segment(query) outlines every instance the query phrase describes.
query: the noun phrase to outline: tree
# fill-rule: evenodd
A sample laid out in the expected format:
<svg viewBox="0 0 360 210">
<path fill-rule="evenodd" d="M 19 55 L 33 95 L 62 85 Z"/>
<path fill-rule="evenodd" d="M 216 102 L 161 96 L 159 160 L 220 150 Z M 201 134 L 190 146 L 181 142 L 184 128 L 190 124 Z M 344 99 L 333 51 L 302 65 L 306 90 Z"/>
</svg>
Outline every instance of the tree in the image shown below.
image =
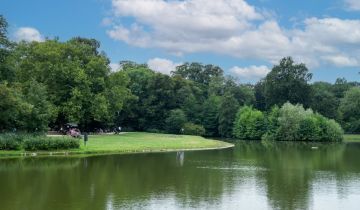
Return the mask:
<svg viewBox="0 0 360 210">
<path fill-rule="evenodd" d="M 237 101 L 232 94 L 228 93 L 222 97 L 219 112 L 219 125 L 218 129 L 220 136 L 225 137 L 232 137 L 233 133 L 233 123 L 234 125 L 235 116 L 239 106 Z"/>
<path fill-rule="evenodd" d="M 302 105 L 293 105 L 289 103 L 285 103 L 278 111 L 276 107 L 271 113 L 272 122 L 271 124 L 277 127 L 268 128 L 268 132 L 263 136 L 263 139 L 268 140 L 293 141 L 341 141 L 343 137 L 343 131 L 339 124 L 334 121 L 335 120 L 330 120 L 317 113 L 315 113 L 310 109 L 304 109 Z M 277 117 L 277 122 L 275 122 Z"/>
<path fill-rule="evenodd" d="M 288 101 L 295 104 L 298 103 L 308 106 L 310 101 L 311 88 L 308 84 L 312 77 L 312 74 L 308 72 L 308 70 L 305 64 L 295 64 L 291 57 L 286 57 L 281 60 L 279 64 L 274 66 L 269 74 L 265 77 L 264 82 L 264 93 L 267 110 L 274 105 L 281 105 Z"/>
<path fill-rule="evenodd" d="M 265 89 L 264 80 L 260 80 L 259 83 L 258 81 L 254 87 L 255 101 L 255 108 L 256 108 L 263 111 L 266 110 L 266 104 L 265 93 Z"/>
<path fill-rule="evenodd" d="M 243 106 L 238 110 L 234 124 L 234 128 L 233 132 L 235 137 L 240 139 L 253 140 L 260 140 L 262 136 L 266 131 L 265 122 L 265 118 L 262 112 L 253 108 L 249 106 Z"/>
<path fill-rule="evenodd" d="M 341 101 L 339 109 L 341 117 L 340 116 L 345 131 L 352 133 L 359 133 L 360 131 L 360 87 L 354 87 L 346 91 L 344 98 Z"/>
<path fill-rule="evenodd" d="M 184 113 L 181 109 L 173 109 L 175 110 L 171 110 L 169 116 L 165 119 L 166 127 L 167 132 L 175 134 L 177 134 L 181 133 L 181 129 L 182 129 L 184 125 L 187 121 L 186 117 Z"/>
<path fill-rule="evenodd" d="M 5 18 L 1 15 L 0 16 L 0 82 L 5 80 L 9 82 L 13 81 L 15 75 L 13 70 L 9 64 L 7 60 L 11 52 L 10 47 L 11 47 L 11 43 L 8 38 L 7 35 L 7 30 L 8 24 Z"/>
<path fill-rule="evenodd" d="M 53 121 L 57 113 L 56 108 L 49 102 L 46 87 L 42 84 L 32 80 L 24 84 L 23 89 L 24 100 L 32 107 L 27 114 L 23 119 L 22 128 L 20 129 L 30 132 L 38 132 L 43 133 L 47 131 L 49 123 Z"/>
<path fill-rule="evenodd" d="M 332 91 L 332 85 L 328 83 L 322 82 L 317 82 L 311 85 L 312 91 L 312 96 L 310 106 L 314 111 L 318 112 L 324 116 L 329 118 L 336 119 L 337 117 L 337 110 L 339 105 L 339 101 L 335 96 Z"/>
<path fill-rule="evenodd" d="M 173 77 L 174 76 L 180 76 L 185 79 L 191 80 L 198 83 L 206 85 L 208 85 L 213 77 L 218 77 L 223 75 L 223 71 L 220 67 L 208 64 L 209 65 L 204 65 L 200 63 L 185 63 L 181 65 L 176 67 L 176 70 L 172 72 Z"/>
<path fill-rule="evenodd" d="M 213 95 L 214 96 L 211 96 L 204 102 L 203 107 L 203 118 L 202 123 L 205 129 L 205 135 L 210 136 L 218 136 L 219 134 L 218 128 L 219 126 L 219 112 L 221 101 L 221 97 Z"/>
<path fill-rule="evenodd" d="M 125 86 L 109 87 L 108 83 L 110 75 L 109 59 L 104 55 L 98 52 L 100 43 L 93 39 L 87 39 L 78 37 L 62 43 L 58 40 L 47 40 L 43 42 L 22 42 L 16 45 L 11 56 L 11 65 L 15 67 L 16 75 L 16 82 L 25 83 L 30 80 L 43 84 L 46 88 L 49 100 L 58 110 L 55 123 L 57 125 L 61 125 L 68 122 L 78 122 L 82 128 L 88 129 L 92 129 L 96 126 L 103 126 L 110 123 L 111 124 L 113 113 L 121 108 L 121 100 L 126 98 L 127 94 Z"/>
<path fill-rule="evenodd" d="M 23 125 L 22 117 L 28 115 L 31 111 L 32 106 L 24 101 L 24 97 L 19 87 L 11 87 L 6 83 L 0 83 L 0 99 L 1 97 L 0 104 L 0 131 L 7 131 L 17 129 Z"/>
</svg>

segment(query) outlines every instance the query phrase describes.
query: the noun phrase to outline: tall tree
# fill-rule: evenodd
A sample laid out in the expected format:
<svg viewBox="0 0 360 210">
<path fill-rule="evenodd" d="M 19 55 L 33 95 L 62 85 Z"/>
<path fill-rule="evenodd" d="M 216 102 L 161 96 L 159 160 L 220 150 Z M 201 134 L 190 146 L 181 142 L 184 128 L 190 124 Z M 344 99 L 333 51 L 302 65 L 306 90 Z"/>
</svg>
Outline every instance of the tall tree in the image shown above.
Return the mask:
<svg viewBox="0 0 360 210">
<path fill-rule="evenodd" d="M 205 129 L 205 134 L 208 136 L 218 136 L 219 134 L 218 128 L 219 126 L 219 112 L 221 100 L 221 97 L 219 96 L 212 95 L 204 102 L 203 107 L 203 121 L 202 123 Z"/>
<path fill-rule="evenodd" d="M 311 85 L 312 91 L 312 95 L 310 107 L 315 111 L 327 117 L 332 119 L 336 119 L 337 117 L 337 110 L 339 105 L 339 101 L 335 96 L 332 91 L 332 85 L 329 83 L 321 82 L 317 82 Z"/>
<path fill-rule="evenodd" d="M 339 109 L 341 116 L 342 123 L 345 130 L 345 131 L 353 133 L 360 133 L 360 87 L 353 87 L 345 93 L 345 95 L 341 102 Z"/>
<path fill-rule="evenodd" d="M 233 131 L 233 127 L 236 114 L 237 111 L 239 106 L 237 101 L 232 94 L 228 93 L 226 93 L 222 98 L 220 106 L 219 117 L 219 126 L 218 128 L 220 136 L 225 137 L 232 137 Z"/>
<path fill-rule="evenodd" d="M 274 66 L 269 74 L 265 77 L 264 82 L 264 92 L 267 109 L 275 105 L 281 105 L 288 101 L 294 104 L 299 103 L 308 106 L 310 101 L 311 88 L 308 84 L 312 77 L 312 75 L 308 70 L 305 64 L 296 64 L 291 57 L 286 57 L 281 60 L 279 64 Z"/>
<path fill-rule="evenodd" d="M 11 51 L 10 50 L 11 43 L 8 38 L 7 35 L 7 30 L 8 24 L 5 18 L 1 15 L 0 16 L 0 82 L 6 80 L 9 82 L 13 81 L 15 75 L 13 70 L 9 64 L 7 60 L 9 56 Z"/>
<path fill-rule="evenodd" d="M 188 79 L 201 84 L 208 85 L 213 77 L 218 77 L 223 75 L 223 71 L 220 67 L 208 64 L 209 65 L 204 65 L 200 63 L 185 63 L 175 68 L 177 69 L 171 73 L 174 76 L 178 75 L 186 79 Z"/>
</svg>

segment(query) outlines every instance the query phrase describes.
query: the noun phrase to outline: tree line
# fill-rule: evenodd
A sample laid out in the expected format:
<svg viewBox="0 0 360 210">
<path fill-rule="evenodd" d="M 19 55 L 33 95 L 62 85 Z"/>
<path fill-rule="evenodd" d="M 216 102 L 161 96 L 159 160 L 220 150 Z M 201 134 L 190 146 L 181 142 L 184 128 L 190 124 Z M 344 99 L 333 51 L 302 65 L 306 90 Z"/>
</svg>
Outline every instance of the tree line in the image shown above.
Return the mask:
<svg viewBox="0 0 360 210">
<path fill-rule="evenodd" d="M 333 84 L 325 82 L 310 83 L 312 76 L 305 64 L 296 64 L 291 57 L 283 58 L 271 71 L 267 76 L 254 85 L 240 83 L 234 78 L 225 75 L 223 70 L 214 64 L 186 63 L 179 66 L 169 76 L 153 71 L 147 65 L 123 60 L 118 71 L 111 71 L 109 58 L 99 50 L 100 44 L 97 40 L 78 37 L 65 41 L 54 39 L 48 39 L 42 42 L 11 42 L 7 36 L 7 24 L 5 18 L 0 15 L 0 131 L 11 131 L 44 132 L 50 129 L 57 129 L 69 122 L 78 123 L 82 130 L 92 131 L 98 128 L 109 129 L 119 126 L 126 130 L 193 134 L 209 136 L 235 137 L 234 124 L 239 110 L 245 107 L 258 110 L 262 113 L 270 113 L 274 107 L 282 107 L 287 101 L 293 105 L 302 104 L 305 109 L 311 108 L 314 112 L 335 120 L 348 132 L 355 133 L 360 131 L 360 84 L 356 82 L 348 82 L 344 79 L 339 79 Z"/>
</svg>

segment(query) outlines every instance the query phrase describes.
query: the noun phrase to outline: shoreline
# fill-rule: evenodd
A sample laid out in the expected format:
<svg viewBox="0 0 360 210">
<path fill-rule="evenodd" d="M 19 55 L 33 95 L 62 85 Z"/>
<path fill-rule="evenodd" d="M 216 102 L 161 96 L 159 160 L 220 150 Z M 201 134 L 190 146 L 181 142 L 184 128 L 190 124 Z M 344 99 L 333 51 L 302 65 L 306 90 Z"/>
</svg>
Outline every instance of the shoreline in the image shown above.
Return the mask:
<svg viewBox="0 0 360 210">
<path fill-rule="evenodd" d="M 218 140 L 206 139 L 202 137 L 196 136 L 177 135 L 167 134 L 141 133 L 136 132 L 132 133 L 130 132 L 119 136 L 109 135 L 102 135 L 92 136 L 86 147 L 81 139 L 81 145 L 79 149 L 75 149 L 52 151 L 26 151 L 22 150 L 14 151 L 0 151 L 0 159 L 9 158 L 45 157 L 60 157 L 83 156 L 88 156 L 126 154 L 166 153 L 169 152 L 192 151 L 196 151 L 217 150 L 231 148 L 235 146 L 234 144 Z M 178 145 L 176 145 L 178 140 L 183 141 Z M 128 140 L 124 140 L 123 138 L 128 138 Z"/>
</svg>

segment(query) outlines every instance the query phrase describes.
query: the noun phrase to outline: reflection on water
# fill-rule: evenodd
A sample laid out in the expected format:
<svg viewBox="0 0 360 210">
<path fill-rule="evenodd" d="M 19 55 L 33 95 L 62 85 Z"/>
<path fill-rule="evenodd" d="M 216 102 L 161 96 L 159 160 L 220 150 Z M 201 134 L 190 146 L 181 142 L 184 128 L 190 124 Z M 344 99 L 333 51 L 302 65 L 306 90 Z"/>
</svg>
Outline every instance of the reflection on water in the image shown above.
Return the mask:
<svg viewBox="0 0 360 210">
<path fill-rule="evenodd" d="M 176 158 L 179 166 L 183 166 L 184 160 L 184 152 L 182 151 L 178 152 L 177 153 Z"/>
<path fill-rule="evenodd" d="M 351 209 L 357 209 L 360 198 L 360 144 L 316 144 L 290 143 L 237 142 L 235 148 L 213 151 L 126 155 L 101 156 L 84 158 L 35 158 L 0 160 L 0 186 L 1 209 L 152 209 L 181 209 L 185 208 L 220 209 Z M 314 151 L 314 146 L 319 148 Z"/>
</svg>

